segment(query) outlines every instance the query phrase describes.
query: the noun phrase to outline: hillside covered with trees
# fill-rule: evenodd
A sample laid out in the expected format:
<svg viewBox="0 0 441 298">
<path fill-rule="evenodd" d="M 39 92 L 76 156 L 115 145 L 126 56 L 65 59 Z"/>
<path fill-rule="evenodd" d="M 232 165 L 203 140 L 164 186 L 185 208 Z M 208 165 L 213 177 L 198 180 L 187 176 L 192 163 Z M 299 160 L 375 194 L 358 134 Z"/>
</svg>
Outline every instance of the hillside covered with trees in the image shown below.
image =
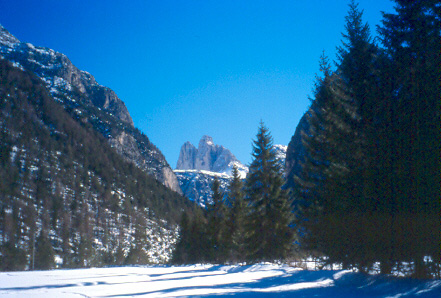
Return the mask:
<svg viewBox="0 0 441 298">
<path fill-rule="evenodd" d="M 0 238 L 2 270 L 47 269 L 55 267 L 56 255 L 58 264 L 64 267 L 74 267 L 157 262 L 165 262 L 172 249 L 170 245 L 176 237 L 176 225 L 179 220 L 181 210 L 188 210 L 191 205 L 187 200 L 169 189 L 130 162 L 126 161 L 111 147 L 103 136 L 95 131 L 90 123 L 76 120 L 49 94 L 43 81 L 32 73 L 15 67 L 3 58 L 0 62 L 0 120 L 0 164 Z"/>
</svg>

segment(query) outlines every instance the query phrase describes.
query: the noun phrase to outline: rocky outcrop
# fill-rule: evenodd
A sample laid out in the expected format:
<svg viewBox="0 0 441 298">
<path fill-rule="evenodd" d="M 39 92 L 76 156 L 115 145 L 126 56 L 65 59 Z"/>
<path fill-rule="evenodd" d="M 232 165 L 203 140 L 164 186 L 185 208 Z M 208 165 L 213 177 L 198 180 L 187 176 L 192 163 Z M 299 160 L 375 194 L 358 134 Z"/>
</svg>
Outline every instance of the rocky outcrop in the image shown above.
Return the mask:
<svg viewBox="0 0 441 298">
<path fill-rule="evenodd" d="M 126 159 L 154 177 L 165 185 L 182 194 L 178 181 L 171 168 L 158 148 L 151 143 L 147 137 L 134 127 L 133 121 L 123 101 L 119 99 L 115 92 L 109 88 L 98 84 L 93 76 L 87 72 L 77 69 L 65 55 L 43 47 L 37 47 L 28 43 L 21 42 L 0 25 L 0 56 L 12 62 L 17 67 L 31 71 L 41 78 L 46 84 L 52 96 L 63 105 L 66 110 L 72 114 L 74 118 L 86 124 L 90 125 L 107 139 L 113 148 Z"/>
<path fill-rule="evenodd" d="M 48 48 L 41 47 L 37 47 L 29 43 L 20 42 L 5 29 L 0 24 L 0 54 L 6 59 L 20 65 L 22 67 L 35 73 L 46 82 L 52 93 L 71 91 L 76 91 L 81 94 L 81 98 L 83 102 L 104 110 L 126 123 L 133 126 L 133 121 L 125 105 L 111 89 L 98 84 L 93 76 L 87 72 L 80 70 L 72 64 L 70 60 L 65 55 Z"/>
<path fill-rule="evenodd" d="M 197 148 L 189 142 L 185 142 L 182 146 L 180 150 L 179 158 L 177 164 L 176 169 L 183 170 L 191 169 L 195 169 L 195 164 L 196 156 L 198 152 Z"/>
<path fill-rule="evenodd" d="M 201 138 L 197 150 L 190 142 L 186 142 L 181 148 L 179 157 L 176 168 L 178 170 L 200 170 L 220 173 L 224 173 L 230 176 L 234 165 L 236 165 L 243 176 L 248 172 L 248 168 L 240 163 L 234 155 L 229 150 L 222 146 L 214 144 L 212 137 L 206 135 Z"/>
</svg>

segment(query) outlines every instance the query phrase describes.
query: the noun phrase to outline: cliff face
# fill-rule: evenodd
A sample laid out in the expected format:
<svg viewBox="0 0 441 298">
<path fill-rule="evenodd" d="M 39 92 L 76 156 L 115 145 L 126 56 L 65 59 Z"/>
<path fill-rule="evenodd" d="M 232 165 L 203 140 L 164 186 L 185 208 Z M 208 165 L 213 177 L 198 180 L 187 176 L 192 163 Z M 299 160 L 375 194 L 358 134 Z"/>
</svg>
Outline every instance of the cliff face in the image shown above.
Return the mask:
<svg viewBox="0 0 441 298">
<path fill-rule="evenodd" d="M 148 138 L 134 127 L 133 121 L 123 101 L 119 99 L 114 91 L 97 83 L 92 75 L 75 67 L 66 56 L 51 49 L 35 46 L 28 43 L 21 42 L 0 25 L 0 56 L 14 63 L 15 66 L 33 72 L 44 81 L 52 96 L 63 105 L 65 109 L 81 122 L 90 124 L 97 131 L 107 138 L 112 147 L 125 158 L 175 191 L 182 194 L 176 177 L 161 152 L 150 142 Z"/>
<path fill-rule="evenodd" d="M 248 169 L 238 161 L 236 157 L 229 150 L 222 146 L 214 144 L 211 136 L 203 136 L 201 139 L 197 148 L 187 141 L 181 148 L 179 158 L 177 163 L 176 170 L 191 170 L 206 171 L 219 173 L 223 173 L 230 175 L 234 165 L 236 165 L 244 177 Z"/>
</svg>

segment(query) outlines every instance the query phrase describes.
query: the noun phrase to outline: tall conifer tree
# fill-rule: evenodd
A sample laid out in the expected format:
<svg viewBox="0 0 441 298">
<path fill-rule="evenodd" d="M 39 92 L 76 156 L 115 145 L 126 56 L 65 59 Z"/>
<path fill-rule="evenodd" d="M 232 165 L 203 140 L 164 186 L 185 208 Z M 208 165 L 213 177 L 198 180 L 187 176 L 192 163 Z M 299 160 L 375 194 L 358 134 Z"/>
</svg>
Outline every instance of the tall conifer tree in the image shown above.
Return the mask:
<svg viewBox="0 0 441 298">
<path fill-rule="evenodd" d="M 268 130 L 261 121 L 257 134 L 257 138 L 254 142 L 252 155 L 254 159 L 251 163 L 245 185 L 246 200 L 248 204 L 247 219 L 247 252 L 251 261 L 270 261 L 279 260 L 287 257 L 291 250 L 293 245 L 294 233 L 291 225 L 293 221 L 292 207 L 287 190 L 282 188 L 284 181 L 281 168 L 273 148 L 273 140 Z"/>
<path fill-rule="evenodd" d="M 384 14 L 383 26 L 378 29 L 387 54 L 391 61 L 391 67 L 383 70 L 384 76 L 392 78 L 391 103 L 386 111 L 391 115 L 390 125 L 392 130 L 389 136 L 394 149 L 392 161 L 393 182 L 394 222 L 393 231 L 394 250 L 391 257 L 414 261 L 415 269 L 414 276 L 425 277 L 429 268 L 423 263 L 424 256 L 430 255 L 439 277 L 440 274 L 441 255 L 440 248 L 441 242 L 440 223 L 441 205 L 440 207 L 441 163 L 440 155 L 441 149 L 441 120 L 440 116 L 441 106 L 441 23 L 440 2 L 432 0 L 404 1 L 396 0 L 396 14 Z"/>
<path fill-rule="evenodd" d="M 229 243 L 229 257 L 232 262 L 242 261 L 245 259 L 245 248 L 244 243 L 245 229 L 244 229 L 246 205 L 244 200 L 243 183 L 239 174 L 238 170 L 235 165 L 232 172 L 233 178 L 230 183 L 229 188 L 228 199 L 231 205 L 231 209 L 229 213 L 229 220 L 227 226 L 227 228 L 230 240 Z"/>
<path fill-rule="evenodd" d="M 219 262 L 224 262 L 226 258 L 226 245 L 227 247 L 226 238 L 226 208 L 223 199 L 224 195 L 220 189 L 220 181 L 216 176 L 211 187 L 213 194 L 212 198 L 214 202 L 209 206 L 208 215 L 209 225 L 208 229 L 208 233 L 211 249 L 211 257 L 212 261 Z"/>
</svg>

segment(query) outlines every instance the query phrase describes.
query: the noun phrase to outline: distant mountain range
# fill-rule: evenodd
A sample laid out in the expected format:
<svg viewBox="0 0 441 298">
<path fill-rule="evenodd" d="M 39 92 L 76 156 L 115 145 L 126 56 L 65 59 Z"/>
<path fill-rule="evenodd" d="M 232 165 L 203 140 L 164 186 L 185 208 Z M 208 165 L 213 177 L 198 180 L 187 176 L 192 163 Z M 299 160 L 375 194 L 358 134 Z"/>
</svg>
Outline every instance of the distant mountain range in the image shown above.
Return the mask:
<svg viewBox="0 0 441 298">
<path fill-rule="evenodd" d="M 212 196 L 211 185 L 216 177 L 220 182 L 220 187 L 221 191 L 226 192 L 232 179 L 231 175 L 233 166 L 237 167 L 242 178 L 245 179 L 248 172 L 248 167 L 244 165 L 226 148 L 220 145 L 214 144 L 212 137 L 206 135 L 201 138 L 197 148 L 189 142 L 182 145 L 176 168 L 174 171 L 178 179 L 181 188 L 185 196 L 199 205 L 205 207 L 212 202 Z M 274 149 L 277 157 L 280 161 L 282 170 L 284 168 L 285 159 L 287 146 L 281 145 L 274 145 Z"/>
</svg>

